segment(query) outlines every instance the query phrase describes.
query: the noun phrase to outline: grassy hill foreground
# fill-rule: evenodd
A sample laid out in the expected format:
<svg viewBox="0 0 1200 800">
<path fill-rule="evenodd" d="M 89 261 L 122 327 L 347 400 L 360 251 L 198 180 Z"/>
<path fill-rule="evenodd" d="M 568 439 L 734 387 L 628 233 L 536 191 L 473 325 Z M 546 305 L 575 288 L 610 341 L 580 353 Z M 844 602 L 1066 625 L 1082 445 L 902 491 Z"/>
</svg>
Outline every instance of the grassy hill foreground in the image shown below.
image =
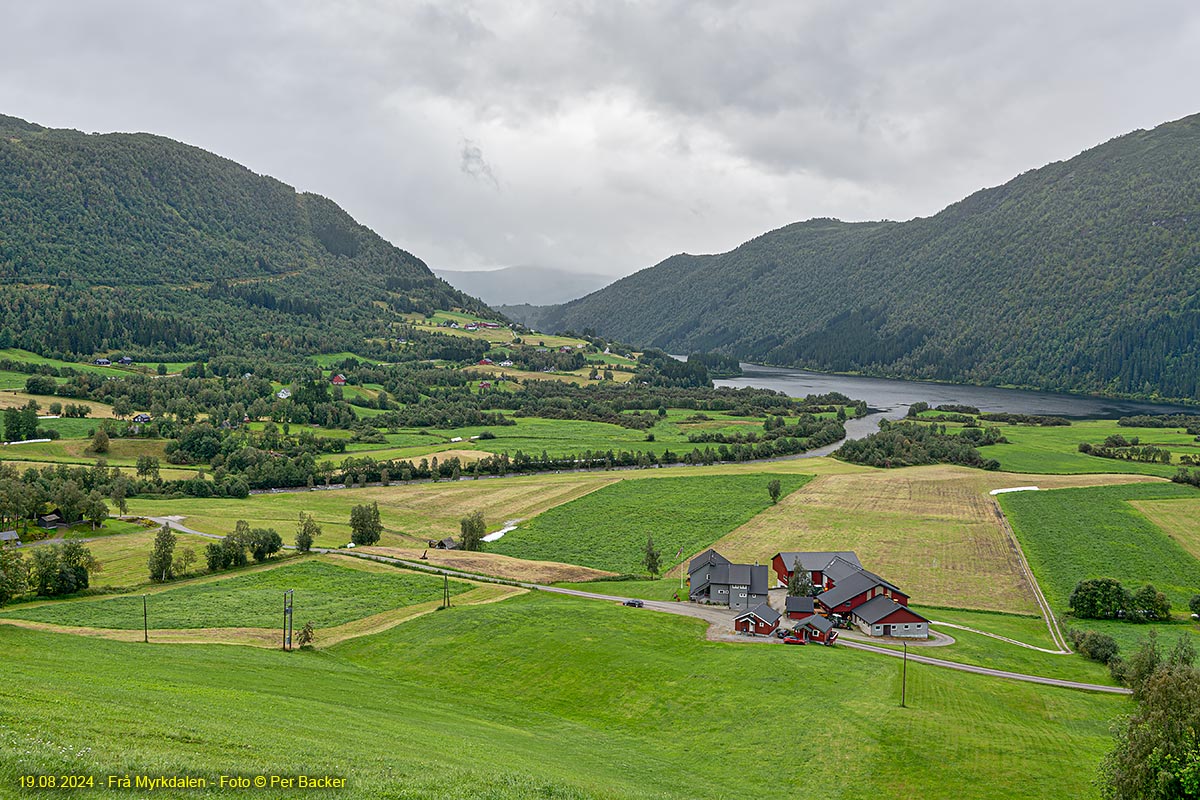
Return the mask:
<svg viewBox="0 0 1200 800">
<path fill-rule="evenodd" d="M 214 779 L 221 774 L 334 774 L 349 779 L 343 796 L 383 798 L 620 798 L 817 796 L 843 799 L 880 795 L 935 798 L 1080 797 L 1094 793 L 1090 781 L 1109 742 L 1109 720 L 1128 709 L 1127 700 L 909 665 L 908 709 L 898 708 L 899 664 L 893 660 L 838 648 L 733 645 L 705 641 L 703 623 L 611 605 L 535 593 L 500 603 L 445 611 L 324 650 L 292 653 L 238 647 L 142 645 L 0 627 L 6 679 L 0 683 L 0 785 L 6 795 L 20 774 L 189 774 Z M 219 797 L 237 793 L 209 789 L 174 796 Z"/>
</svg>

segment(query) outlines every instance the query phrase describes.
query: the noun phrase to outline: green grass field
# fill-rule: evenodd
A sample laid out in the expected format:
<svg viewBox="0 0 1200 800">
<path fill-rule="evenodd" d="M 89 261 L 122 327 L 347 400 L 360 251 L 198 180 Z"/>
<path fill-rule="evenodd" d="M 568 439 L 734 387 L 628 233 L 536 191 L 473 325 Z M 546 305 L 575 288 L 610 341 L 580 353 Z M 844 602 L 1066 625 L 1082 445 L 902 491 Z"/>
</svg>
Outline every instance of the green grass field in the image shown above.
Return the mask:
<svg viewBox="0 0 1200 800">
<path fill-rule="evenodd" d="M 1151 500 L 1197 496 L 1195 488 L 1169 483 L 1150 483 L 1115 486 L 1004 494 L 998 498 L 1051 605 L 1059 612 L 1066 612 L 1069 595 L 1078 581 L 1088 578 L 1113 577 L 1132 589 L 1149 582 L 1168 595 L 1177 610 L 1185 608 L 1190 597 L 1200 591 L 1200 562 L 1130 504 L 1129 500 Z"/>
<path fill-rule="evenodd" d="M 486 548 L 490 551 L 533 560 L 561 561 L 620 573 L 644 573 L 643 560 L 647 538 L 652 535 L 661 554 L 664 570 L 695 554 L 770 505 L 766 485 L 775 475 L 759 474 L 733 477 L 704 476 L 646 480 L 625 480 L 549 510 Z M 784 496 L 808 482 L 808 476 L 780 475 Z M 682 555 L 677 559 L 675 554 L 682 547 Z"/>
<path fill-rule="evenodd" d="M 0 685 L 0 784 L 8 788 L 24 773 L 331 774 L 348 777 L 347 797 L 583 800 L 694 797 L 772 797 L 1073 798 L 1097 796 L 1091 781 L 1110 740 L 1110 720 L 1130 709 L 1127 699 L 1004 681 L 909 664 L 907 709 L 898 708 L 900 668 L 898 661 L 845 649 L 708 643 L 698 621 L 537 593 L 496 604 L 443 611 L 322 651 L 290 654 L 246 647 L 141 645 L 0 627 L 6 678 Z M 172 796 L 221 798 L 235 793 L 210 789 Z M 267 789 L 255 797 L 292 795 Z"/>
<path fill-rule="evenodd" d="M 441 599 L 444 582 L 439 577 L 407 572 L 369 572 L 310 558 L 304 561 L 209 582 L 188 583 L 153 594 L 150 599 L 151 627 L 174 629 L 228 627 L 271 628 L 279 624 L 283 591 L 293 589 L 297 626 L 308 620 L 319 628 L 337 625 L 387 610 Z M 0 616 L 64 625 L 114 629 L 137 629 L 143 627 L 141 594 L 19 607 L 0 612 Z M 456 594 L 469 590 L 466 583 L 451 581 L 451 593 Z"/>
<path fill-rule="evenodd" d="M 1177 472 L 1179 455 L 1188 454 L 1200 457 L 1200 444 L 1180 429 L 1131 428 L 1119 426 L 1115 420 L 1075 421 L 1067 427 L 1038 427 L 1002 424 L 998 426 L 1010 443 L 991 445 L 982 449 L 984 456 L 1000 460 L 1002 470 L 1012 472 L 1063 474 L 1102 473 L 1133 473 L 1169 477 Z M 1101 444 L 1106 437 L 1118 433 L 1128 439 L 1137 435 L 1142 445 L 1153 445 L 1172 451 L 1175 463 L 1168 465 L 1142 463 L 1096 457 L 1078 452 L 1078 445 L 1085 441 L 1094 445 Z"/>
</svg>

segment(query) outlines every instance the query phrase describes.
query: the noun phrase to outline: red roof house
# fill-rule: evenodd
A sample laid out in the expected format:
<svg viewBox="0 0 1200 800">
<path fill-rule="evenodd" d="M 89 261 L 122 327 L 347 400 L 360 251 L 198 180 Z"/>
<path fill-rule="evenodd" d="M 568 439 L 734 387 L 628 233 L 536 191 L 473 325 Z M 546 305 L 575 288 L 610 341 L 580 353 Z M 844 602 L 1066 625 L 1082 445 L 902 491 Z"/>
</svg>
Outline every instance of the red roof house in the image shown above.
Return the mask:
<svg viewBox="0 0 1200 800">
<path fill-rule="evenodd" d="M 332 377 L 331 383 L 336 386 L 342 386 L 346 385 L 347 380 L 343 374 L 337 374 Z"/>
</svg>

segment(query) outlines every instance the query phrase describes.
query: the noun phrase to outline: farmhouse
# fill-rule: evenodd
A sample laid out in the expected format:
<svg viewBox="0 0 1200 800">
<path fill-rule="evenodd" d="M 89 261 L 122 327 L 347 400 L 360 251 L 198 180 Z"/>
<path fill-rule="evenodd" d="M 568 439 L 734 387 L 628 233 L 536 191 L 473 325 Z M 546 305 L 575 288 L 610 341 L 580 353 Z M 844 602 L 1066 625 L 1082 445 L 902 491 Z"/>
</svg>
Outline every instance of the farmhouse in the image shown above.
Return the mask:
<svg viewBox="0 0 1200 800">
<path fill-rule="evenodd" d="M 821 644 L 832 645 L 839 635 L 832 622 L 828 618 L 814 614 L 800 620 L 792 627 L 795 635 L 807 642 L 816 642 Z"/>
<path fill-rule="evenodd" d="M 276 393 L 276 397 L 281 400 L 285 400 L 291 397 L 291 393 L 289 389 L 283 388 Z"/>
<path fill-rule="evenodd" d="M 765 603 L 763 603 L 750 610 L 734 618 L 735 631 L 757 635 L 769 635 L 777 629 L 781 616 L 778 612 Z"/>
<path fill-rule="evenodd" d="M 340 374 L 336 374 L 331 379 L 331 384 L 335 386 L 345 386 L 347 381 L 344 375 Z"/>
<path fill-rule="evenodd" d="M 881 594 L 851 611 L 851 620 L 861 631 L 872 636 L 889 636 L 903 638 L 927 638 L 929 634 L 929 620 L 892 599 Z"/>
<path fill-rule="evenodd" d="M 480 389 L 491 388 L 492 384 L 488 381 L 482 381 L 478 384 Z"/>
<path fill-rule="evenodd" d="M 500 362 L 499 366 L 504 367 L 512 367 L 515 363 L 509 359 L 506 359 Z"/>
<path fill-rule="evenodd" d="M 131 365 L 135 362 L 130 356 L 124 356 L 119 359 L 117 363 L 121 365 Z"/>
<path fill-rule="evenodd" d="M 15 530 L 10 530 L 6 531 L 0 531 L 0 546 L 7 544 L 20 545 L 21 543 L 18 532 Z"/>
<path fill-rule="evenodd" d="M 817 587 L 824 587 L 824 571 L 835 559 L 852 564 L 861 569 L 861 565 L 855 553 L 847 551 L 819 551 L 817 552 L 781 552 L 773 556 L 771 564 L 780 586 L 788 585 L 792 572 L 798 567 L 809 572 L 812 584 Z"/>
<path fill-rule="evenodd" d="M 97 366 L 111 366 L 112 362 L 106 358 L 98 358 L 94 360 L 93 364 Z"/>
<path fill-rule="evenodd" d="M 492 365 L 494 362 L 490 358 L 484 357 L 477 362 L 478 365 L 483 366 Z"/>
<path fill-rule="evenodd" d="M 132 421 L 137 424 L 142 424 L 149 423 L 152 418 L 148 413 L 139 413 L 132 418 Z"/>
<path fill-rule="evenodd" d="M 455 550 L 458 546 L 454 539 L 450 537 L 437 541 L 430 540 L 427 545 L 431 548 L 443 550 Z"/>
<path fill-rule="evenodd" d="M 692 601 L 723 605 L 735 610 L 748 610 L 768 601 L 768 568 L 764 565 L 734 564 L 714 550 L 709 549 L 689 562 L 689 597 Z"/>
</svg>

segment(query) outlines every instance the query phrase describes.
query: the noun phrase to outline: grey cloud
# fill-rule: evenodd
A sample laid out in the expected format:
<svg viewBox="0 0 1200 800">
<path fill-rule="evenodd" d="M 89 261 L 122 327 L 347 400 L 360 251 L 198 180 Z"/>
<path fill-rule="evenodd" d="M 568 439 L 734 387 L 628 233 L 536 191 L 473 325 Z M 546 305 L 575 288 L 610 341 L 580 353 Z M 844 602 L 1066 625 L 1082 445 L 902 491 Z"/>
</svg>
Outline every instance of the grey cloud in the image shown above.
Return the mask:
<svg viewBox="0 0 1200 800">
<path fill-rule="evenodd" d="M 619 274 L 645 267 L 673 253 L 722 251 L 771 228 L 813 216 L 902 219 L 932 213 L 970 192 L 1131 130 L 1200 111 L 1200 8 L 1187 0 L 1165 0 L 1150 7 L 1077 1 L 985 3 L 921 0 L 869 3 L 695 0 L 570 0 L 423 2 L 380 0 L 163 3 L 151 0 L 65 1 L 52 4 L 11 4 L 5 13 L 6 53 L 0 64 L 0 111 L 50 125 L 95 130 L 144 130 L 182 139 L 336 200 L 358 219 L 438 267 L 459 268 L 535 263 Z"/>
<path fill-rule="evenodd" d="M 460 168 L 462 172 L 478 180 L 482 180 L 492 185 L 496 190 L 500 190 L 500 185 L 491 167 L 483 157 L 482 149 L 469 139 L 464 139 L 462 143 Z"/>
</svg>

